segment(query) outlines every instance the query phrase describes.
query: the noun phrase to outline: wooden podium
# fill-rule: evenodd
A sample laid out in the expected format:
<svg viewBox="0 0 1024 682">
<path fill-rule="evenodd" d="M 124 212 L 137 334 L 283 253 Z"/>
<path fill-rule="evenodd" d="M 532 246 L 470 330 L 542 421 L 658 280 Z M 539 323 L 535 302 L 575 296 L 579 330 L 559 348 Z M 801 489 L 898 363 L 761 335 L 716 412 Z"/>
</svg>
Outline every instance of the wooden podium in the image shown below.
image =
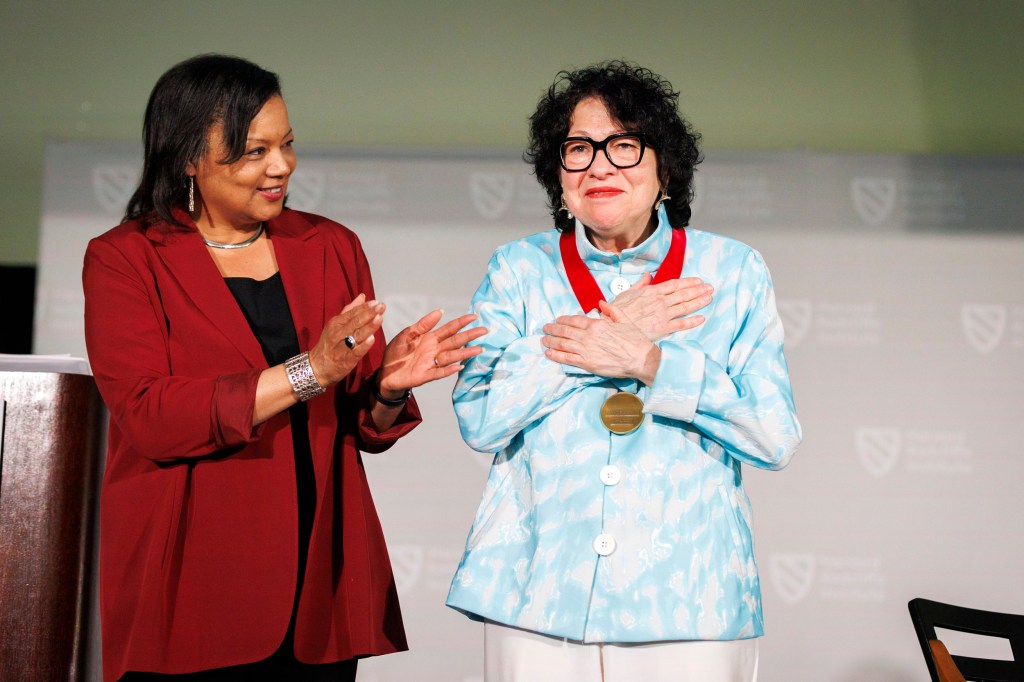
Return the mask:
<svg viewBox="0 0 1024 682">
<path fill-rule="evenodd" d="M 0 681 L 86 680 L 85 651 L 89 643 L 89 597 L 96 507 L 96 478 L 99 474 L 103 412 L 101 400 L 91 376 L 45 372 L 0 371 Z"/>
</svg>

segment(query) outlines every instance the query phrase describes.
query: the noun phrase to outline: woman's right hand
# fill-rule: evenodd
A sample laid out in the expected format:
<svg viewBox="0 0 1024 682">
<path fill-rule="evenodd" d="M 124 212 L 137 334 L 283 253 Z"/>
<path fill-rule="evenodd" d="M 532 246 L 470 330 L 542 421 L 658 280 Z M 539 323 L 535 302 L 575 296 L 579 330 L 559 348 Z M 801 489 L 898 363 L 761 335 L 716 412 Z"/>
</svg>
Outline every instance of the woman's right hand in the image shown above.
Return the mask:
<svg viewBox="0 0 1024 682">
<path fill-rule="evenodd" d="M 328 321 L 317 343 L 309 352 L 309 360 L 314 373 L 321 386 L 327 387 L 338 382 L 351 372 L 373 345 L 376 332 L 381 327 L 385 305 L 378 301 L 366 301 L 365 295 L 361 293 L 338 314 Z M 357 343 L 350 349 L 345 343 L 345 339 L 351 335 Z"/>
<path fill-rule="evenodd" d="M 657 284 L 651 284 L 651 276 L 645 272 L 640 281 L 618 296 L 610 303 L 601 302 L 599 306 L 603 316 L 608 317 L 607 307 L 614 307 L 636 326 L 640 328 L 651 341 L 656 341 L 673 333 L 697 327 L 705 321 L 704 315 L 689 315 L 711 303 L 713 287 L 698 278 L 675 279 Z"/>
</svg>

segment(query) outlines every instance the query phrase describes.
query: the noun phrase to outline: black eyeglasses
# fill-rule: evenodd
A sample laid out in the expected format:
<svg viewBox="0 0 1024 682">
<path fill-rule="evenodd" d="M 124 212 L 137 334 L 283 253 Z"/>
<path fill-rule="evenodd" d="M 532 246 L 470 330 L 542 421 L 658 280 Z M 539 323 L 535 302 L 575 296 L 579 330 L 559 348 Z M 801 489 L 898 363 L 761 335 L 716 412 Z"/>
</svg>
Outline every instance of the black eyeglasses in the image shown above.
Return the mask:
<svg viewBox="0 0 1024 682">
<path fill-rule="evenodd" d="M 560 145 L 560 163 L 567 172 L 581 172 L 587 170 L 592 164 L 597 152 L 603 150 L 609 162 L 614 166 L 621 169 L 634 167 L 641 162 L 647 145 L 643 135 L 635 132 L 614 133 L 598 143 L 588 137 L 569 137 Z"/>
</svg>

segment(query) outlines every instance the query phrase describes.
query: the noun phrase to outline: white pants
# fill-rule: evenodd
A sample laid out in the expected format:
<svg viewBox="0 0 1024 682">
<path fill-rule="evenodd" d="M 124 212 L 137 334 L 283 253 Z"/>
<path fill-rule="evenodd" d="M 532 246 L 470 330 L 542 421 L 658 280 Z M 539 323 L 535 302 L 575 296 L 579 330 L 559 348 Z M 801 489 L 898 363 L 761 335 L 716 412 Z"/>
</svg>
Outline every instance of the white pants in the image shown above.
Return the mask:
<svg viewBox="0 0 1024 682">
<path fill-rule="evenodd" d="M 544 635 L 487 621 L 484 626 L 485 640 L 485 682 L 756 682 L 758 662 L 758 639 L 728 641 L 679 641 L 644 643 L 590 644 Z"/>
</svg>

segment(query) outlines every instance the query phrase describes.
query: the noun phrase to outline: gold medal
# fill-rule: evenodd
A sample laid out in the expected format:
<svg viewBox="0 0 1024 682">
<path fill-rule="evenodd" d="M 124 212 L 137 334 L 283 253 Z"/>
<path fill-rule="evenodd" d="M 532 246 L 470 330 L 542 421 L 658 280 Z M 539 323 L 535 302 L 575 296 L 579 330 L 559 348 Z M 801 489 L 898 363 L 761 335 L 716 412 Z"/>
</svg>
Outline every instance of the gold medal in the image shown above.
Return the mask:
<svg viewBox="0 0 1024 682">
<path fill-rule="evenodd" d="M 601 421 L 611 432 L 622 435 L 632 433 L 640 426 L 644 418 L 643 408 L 645 403 L 636 395 L 628 392 L 617 392 L 606 399 L 600 410 Z"/>
</svg>

